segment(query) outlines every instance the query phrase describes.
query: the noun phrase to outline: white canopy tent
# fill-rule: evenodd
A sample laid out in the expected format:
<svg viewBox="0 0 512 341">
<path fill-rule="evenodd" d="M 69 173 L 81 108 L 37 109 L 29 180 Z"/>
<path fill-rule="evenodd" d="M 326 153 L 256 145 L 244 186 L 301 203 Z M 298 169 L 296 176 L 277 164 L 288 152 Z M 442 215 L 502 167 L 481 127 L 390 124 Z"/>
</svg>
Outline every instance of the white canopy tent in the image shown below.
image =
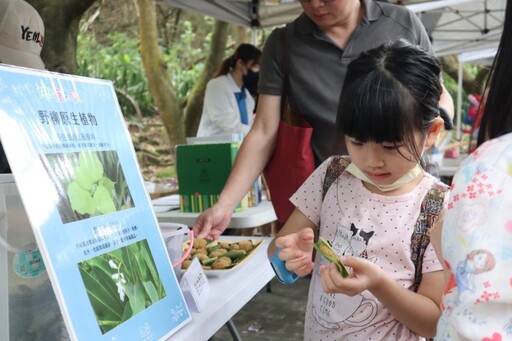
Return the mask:
<svg viewBox="0 0 512 341">
<path fill-rule="evenodd" d="M 441 0 L 424 3 L 411 4 L 406 6 L 419 16 L 432 39 L 433 45 L 437 56 L 451 55 L 497 47 L 502 32 L 506 0 Z"/>
<path fill-rule="evenodd" d="M 174 7 L 189 11 L 196 12 L 211 16 L 217 19 L 238 25 L 253 28 L 261 28 L 277 26 L 293 21 L 303 11 L 297 0 L 159 0 L 162 2 Z"/>
<path fill-rule="evenodd" d="M 434 50 L 437 56 L 449 55 L 488 48 L 496 47 L 501 36 L 506 0 L 438 0 L 422 2 L 415 0 L 404 0 L 400 2 L 410 9 L 420 17 L 433 41 Z M 170 6 L 211 16 L 220 20 L 247 27 L 258 28 L 277 26 L 292 21 L 303 11 L 297 0 L 159 0 Z M 388 0 L 393 3 L 399 0 Z"/>
</svg>

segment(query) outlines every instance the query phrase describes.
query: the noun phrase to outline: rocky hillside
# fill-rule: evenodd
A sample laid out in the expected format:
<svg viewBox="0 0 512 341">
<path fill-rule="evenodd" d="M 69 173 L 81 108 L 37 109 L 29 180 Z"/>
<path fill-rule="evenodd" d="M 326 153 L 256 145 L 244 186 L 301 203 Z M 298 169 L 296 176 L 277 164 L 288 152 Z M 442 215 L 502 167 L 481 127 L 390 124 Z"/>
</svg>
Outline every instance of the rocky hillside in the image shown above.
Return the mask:
<svg viewBox="0 0 512 341">
<path fill-rule="evenodd" d="M 137 157 L 144 181 L 153 182 L 167 191 L 171 191 L 177 188 L 174 147 L 170 145 L 167 135 L 158 116 L 154 116 L 140 120 L 127 119 L 127 124 L 137 156 Z"/>
</svg>

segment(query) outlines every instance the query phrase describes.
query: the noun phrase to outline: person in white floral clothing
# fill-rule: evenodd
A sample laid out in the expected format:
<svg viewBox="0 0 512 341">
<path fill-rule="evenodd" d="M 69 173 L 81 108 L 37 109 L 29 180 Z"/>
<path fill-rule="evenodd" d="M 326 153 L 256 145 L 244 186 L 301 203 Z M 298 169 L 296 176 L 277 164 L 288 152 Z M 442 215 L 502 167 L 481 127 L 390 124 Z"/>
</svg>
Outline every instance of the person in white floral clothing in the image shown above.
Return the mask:
<svg viewBox="0 0 512 341">
<path fill-rule="evenodd" d="M 443 313 L 438 325 L 436 340 L 463 340 L 496 341 L 512 340 L 512 93 L 512 0 L 507 0 L 504 28 L 494 65 L 487 99 L 478 134 L 477 149 L 463 161 L 453 179 L 451 197 L 449 201 L 442 230 L 434 228 L 432 238 L 440 259 L 444 260 L 447 285 L 443 299 Z"/>
</svg>

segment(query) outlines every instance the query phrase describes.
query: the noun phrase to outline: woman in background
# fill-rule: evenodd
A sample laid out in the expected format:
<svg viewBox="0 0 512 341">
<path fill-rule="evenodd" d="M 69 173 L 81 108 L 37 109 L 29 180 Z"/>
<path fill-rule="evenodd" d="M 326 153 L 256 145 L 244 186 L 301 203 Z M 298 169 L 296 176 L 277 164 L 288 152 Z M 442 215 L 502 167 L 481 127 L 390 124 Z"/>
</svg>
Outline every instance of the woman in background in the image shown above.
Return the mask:
<svg viewBox="0 0 512 341">
<path fill-rule="evenodd" d="M 254 88 L 254 79 L 257 83 L 257 74 L 259 71 L 259 61 L 261 54 L 261 50 L 250 44 L 241 44 L 229 58 L 225 59 L 216 73 L 213 79 L 208 82 L 204 98 L 203 111 L 197 134 L 198 137 L 203 137 L 219 135 L 226 135 L 238 133 L 244 136 L 248 133 L 253 121 L 253 113 L 255 106 L 255 101 L 249 90 Z"/>
</svg>

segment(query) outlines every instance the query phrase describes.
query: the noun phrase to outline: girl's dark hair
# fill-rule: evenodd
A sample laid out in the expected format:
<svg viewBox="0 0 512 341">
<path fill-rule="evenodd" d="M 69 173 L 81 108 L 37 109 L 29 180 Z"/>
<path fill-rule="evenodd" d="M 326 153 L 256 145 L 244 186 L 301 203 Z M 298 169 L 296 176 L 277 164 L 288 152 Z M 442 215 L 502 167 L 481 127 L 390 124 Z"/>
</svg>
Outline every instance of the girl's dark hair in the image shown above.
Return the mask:
<svg viewBox="0 0 512 341">
<path fill-rule="evenodd" d="M 213 77 L 218 77 L 218 76 L 227 74 L 230 70 L 230 69 L 234 67 L 236 63 L 239 59 L 246 63 L 250 61 L 258 61 L 262 53 L 258 48 L 250 44 L 241 44 L 230 57 L 226 58 L 221 64 L 219 68 L 215 73 Z"/>
<path fill-rule="evenodd" d="M 419 130 L 425 132 L 430 128 L 434 119 L 440 115 L 439 100 L 443 89 L 440 80 L 441 66 L 437 58 L 420 48 L 401 41 L 386 43 L 376 48 L 364 52 L 356 59 L 349 64 L 340 100 L 337 117 L 337 126 L 343 134 L 350 136 L 361 142 L 373 142 L 377 143 L 394 142 L 398 145 L 403 143 L 409 152 L 419 161 L 421 156 L 421 150 L 417 149 L 414 133 Z"/>
<path fill-rule="evenodd" d="M 488 81 L 486 86 L 489 90 L 487 97 L 482 96 L 482 102 L 484 109 L 478 134 L 477 147 L 487 140 L 495 138 L 503 135 L 512 132 L 512 93 L 511 95 L 512 84 L 512 2 L 509 0 L 506 7 L 503 31 L 492 69 L 493 71 L 490 76 L 490 81 Z"/>
</svg>

